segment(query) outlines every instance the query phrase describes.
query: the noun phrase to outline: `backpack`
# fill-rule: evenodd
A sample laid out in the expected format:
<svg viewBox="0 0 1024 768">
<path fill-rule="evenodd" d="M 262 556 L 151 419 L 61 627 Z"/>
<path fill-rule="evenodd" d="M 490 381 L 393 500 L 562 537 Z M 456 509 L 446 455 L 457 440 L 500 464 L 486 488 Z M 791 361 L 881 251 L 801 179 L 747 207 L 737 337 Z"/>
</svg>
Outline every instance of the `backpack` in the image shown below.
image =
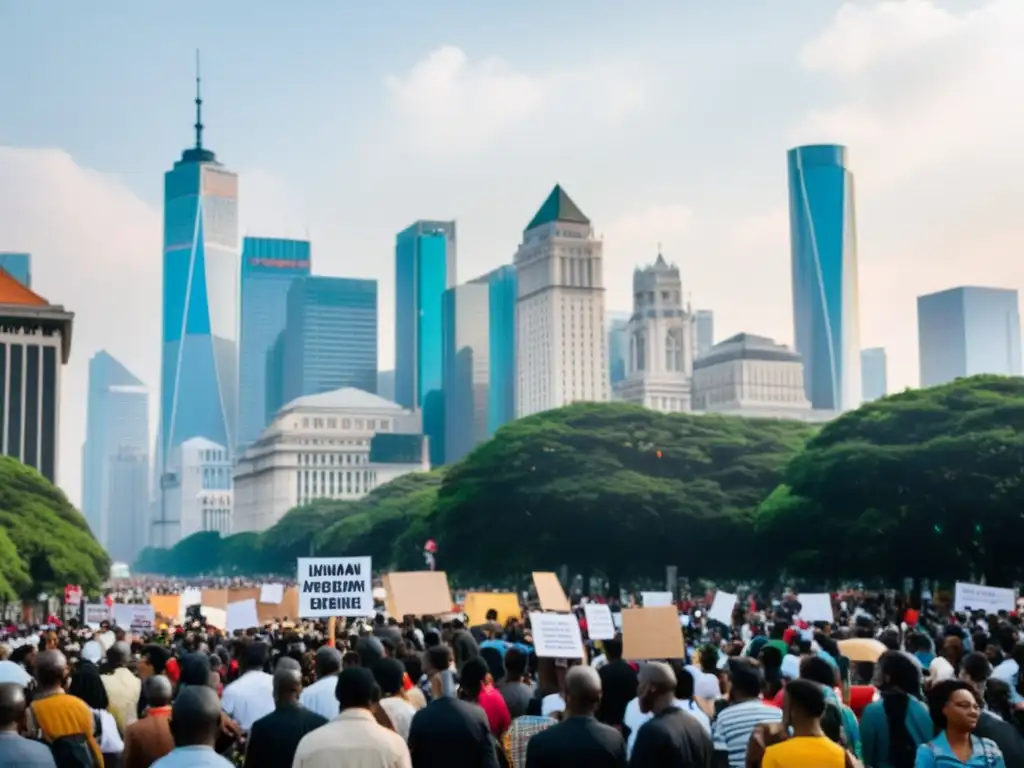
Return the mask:
<svg viewBox="0 0 1024 768">
<path fill-rule="evenodd" d="M 48 741 L 40 730 L 41 741 L 50 749 L 56 768 L 96 768 L 96 763 L 86 735 L 79 734 L 71 735 Z M 97 735 L 102 733 L 102 726 L 98 715 L 94 713 L 94 728 Z"/>
</svg>

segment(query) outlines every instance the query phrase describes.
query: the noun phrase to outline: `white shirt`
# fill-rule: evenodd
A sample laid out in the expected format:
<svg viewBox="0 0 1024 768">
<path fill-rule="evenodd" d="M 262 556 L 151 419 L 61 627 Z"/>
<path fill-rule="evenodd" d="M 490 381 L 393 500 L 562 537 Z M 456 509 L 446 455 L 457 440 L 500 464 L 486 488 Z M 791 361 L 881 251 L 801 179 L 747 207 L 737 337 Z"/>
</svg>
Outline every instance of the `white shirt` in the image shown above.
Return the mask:
<svg viewBox="0 0 1024 768">
<path fill-rule="evenodd" d="M 391 696 L 380 700 L 380 706 L 388 716 L 396 731 L 407 743 L 412 720 L 417 710 L 410 703 L 399 697 Z"/>
<path fill-rule="evenodd" d="M 627 758 L 630 757 L 640 728 L 653 717 L 652 713 L 646 713 L 641 712 L 638 698 L 634 698 L 627 705 L 622 723 L 631 730 L 627 742 Z M 699 721 L 710 737 L 711 731 L 711 724 L 708 717 L 695 702 L 676 699 L 674 705 Z"/>
<path fill-rule="evenodd" d="M 93 713 L 98 716 L 100 722 L 101 734 L 98 745 L 102 753 L 111 755 L 116 754 L 121 754 L 124 750 L 124 743 L 119 733 L 116 721 L 112 714 L 106 710 L 99 710 L 93 709 Z"/>
<path fill-rule="evenodd" d="M 411 758 L 408 747 L 397 733 L 379 725 L 368 710 L 350 710 L 338 715 L 336 719 L 306 734 L 299 743 L 291 768 L 405 768 L 411 768 Z"/>
<path fill-rule="evenodd" d="M 550 694 L 544 697 L 541 704 L 542 716 L 547 717 L 551 717 L 554 712 L 564 712 L 566 705 L 564 700 L 560 694 L 556 693 Z"/>
<path fill-rule="evenodd" d="M 337 675 L 331 675 L 316 681 L 313 685 L 303 689 L 300 695 L 300 703 L 307 709 L 329 720 L 334 719 L 339 713 L 339 703 L 336 697 Z"/>
<path fill-rule="evenodd" d="M 713 701 L 722 698 L 721 688 L 719 679 L 716 675 L 704 672 L 698 667 L 694 665 L 687 665 L 686 670 L 690 672 L 694 680 L 694 694 L 695 698 L 709 699 Z"/>
<path fill-rule="evenodd" d="M 234 682 L 225 687 L 222 699 L 223 710 L 238 723 L 246 733 L 250 730 L 255 721 L 273 712 L 275 708 L 273 697 L 273 676 L 261 671 L 250 671 Z"/>
</svg>

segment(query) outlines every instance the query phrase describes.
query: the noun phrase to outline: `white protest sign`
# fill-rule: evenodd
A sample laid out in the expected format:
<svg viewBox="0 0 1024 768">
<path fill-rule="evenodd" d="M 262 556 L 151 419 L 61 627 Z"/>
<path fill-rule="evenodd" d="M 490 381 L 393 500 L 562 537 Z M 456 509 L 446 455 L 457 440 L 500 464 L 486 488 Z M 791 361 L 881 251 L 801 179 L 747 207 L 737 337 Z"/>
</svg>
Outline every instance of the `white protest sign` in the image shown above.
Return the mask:
<svg viewBox="0 0 1024 768">
<path fill-rule="evenodd" d="M 114 621 L 117 626 L 125 630 L 129 630 L 134 634 L 153 632 L 155 614 L 154 607 L 150 604 L 144 604 L 140 605 L 115 603 L 112 608 Z"/>
<path fill-rule="evenodd" d="M 615 638 L 616 632 L 609 606 L 605 604 L 589 603 L 583 605 L 588 628 L 589 637 L 593 640 L 606 640 Z"/>
<path fill-rule="evenodd" d="M 580 628 L 575 615 L 569 614 L 529 612 L 535 651 L 538 658 L 584 659 L 584 652 Z"/>
<path fill-rule="evenodd" d="M 260 604 L 269 604 L 278 605 L 283 601 L 284 591 L 284 586 L 281 584 L 272 583 L 268 584 L 262 584 L 259 600 Z"/>
<path fill-rule="evenodd" d="M 211 606 L 201 606 L 200 613 L 205 619 L 206 625 L 217 629 L 226 630 L 227 624 L 226 611 L 220 608 Z"/>
<path fill-rule="evenodd" d="M 1013 589 L 988 586 L 961 582 L 955 584 L 954 609 L 959 612 L 978 611 L 984 611 L 989 614 L 995 614 L 1001 611 L 1011 612 L 1015 610 L 1016 602 L 1016 596 Z"/>
<path fill-rule="evenodd" d="M 250 599 L 229 603 L 226 610 L 226 631 L 231 632 L 238 630 L 243 631 L 252 628 L 256 628 L 260 626 L 257 610 L 256 600 Z"/>
<path fill-rule="evenodd" d="M 641 595 L 643 607 L 662 607 L 675 605 L 672 597 L 672 593 L 663 591 L 659 592 L 641 592 Z"/>
<path fill-rule="evenodd" d="M 202 604 L 202 590 L 194 587 L 187 587 L 180 594 L 180 603 L 182 615 L 188 607 L 194 606 L 198 606 Z"/>
<path fill-rule="evenodd" d="M 707 614 L 707 619 L 717 621 L 727 626 L 731 626 L 733 613 L 738 600 L 737 595 L 719 590 L 716 593 L 711 607 Z"/>
<path fill-rule="evenodd" d="M 801 619 L 808 622 L 823 622 L 834 623 L 835 619 L 831 597 L 829 593 L 809 593 L 799 595 L 797 599 L 801 606 L 800 615 Z"/>
<path fill-rule="evenodd" d="M 617 630 L 621 630 L 622 626 L 622 612 L 612 612 L 612 621 L 614 626 Z"/>
<path fill-rule="evenodd" d="M 303 618 L 328 618 L 333 616 L 366 617 L 375 615 L 372 590 L 371 557 L 349 558 L 298 558 L 299 615 Z"/>
<path fill-rule="evenodd" d="M 94 629 L 99 627 L 102 622 L 109 621 L 111 612 L 109 607 L 102 602 L 101 604 L 88 604 L 85 606 L 84 617 L 85 623 Z"/>
</svg>

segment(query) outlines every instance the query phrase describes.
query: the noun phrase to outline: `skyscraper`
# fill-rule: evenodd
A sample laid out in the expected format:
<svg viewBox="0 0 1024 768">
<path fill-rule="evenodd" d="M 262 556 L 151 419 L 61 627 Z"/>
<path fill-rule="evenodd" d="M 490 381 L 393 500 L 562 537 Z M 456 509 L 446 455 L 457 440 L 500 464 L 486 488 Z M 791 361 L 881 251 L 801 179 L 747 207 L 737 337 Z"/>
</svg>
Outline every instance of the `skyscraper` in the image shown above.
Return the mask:
<svg viewBox="0 0 1024 768">
<path fill-rule="evenodd" d="M 31 288 L 31 255 L 28 253 L 6 252 L 0 251 L 0 267 L 26 287 Z"/>
<path fill-rule="evenodd" d="M 557 184 L 523 232 L 523 240 L 513 260 L 518 272 L 517 325 L 517 415 L 524 416 L 579 401 L 607 401 L 609 397 L 607 350 L 602 269 L 602 241 L 595 237 L 590 221 Z"/>
<path fill-rule="evenodd" d="M 1021 329 L 1017 290 L 981 287 L 959 287 L 918 297 L 918 325 L 921 387 L 927 387 L 947 383 L 957 378 L 981 374 L 1021 375 Z"/>
<path fill-rule="evenodd" d="M 704 309 L 699 309 L 694 312 L 694 342 L 695 346 L 694 351 L 695 357 L 701 356 L 709 351 L 714 345 L 714 316 L 712 310 Z"/>
<path fill-rule="evenodd" d="M 794 148 L 788 152 L 789 206 L 792 264 L 794 334 L 796 351 L 803 357 L 806 393 L 814 409 L 842 411 L 858 407 L 861 395 L 856 223 L 854 200 L 854 178 L 848 167 L 847 148 L 834 145 L 813 145 Z"/>
<path fill-rule="evenodd" d="M 94 534 L 115 561 L 131 562 L 147 542 L 146 520 L 148 516 L 149 394 L 144 384 L 106 350 L 100 350 L 89 361 L 88 396 L 86 419 L 86 439 L 83 447 L 82 494 L 82 511 Z"/>
<path fill-rule="evenodd" d="M 608 342 L 609 382 L 614 396 L 614 386 L 626 377 L 628 357 L 628 325 L 631 313 L 608 313 Z"/>
<path fill-rule="evenodd" d="M 879 347 L 861 350 L 862 394 L 864 402 L 873 401 L 885 396 L 887 392 L 887 363 L 886 352 L 884 348 Z"/>
<path fill-rule="evenodd" d="M 164 179 L 163 290 L 163 333 L 158 451 L 159 494 L 171 478 L 163 478 L 166 461 L 174 448 L 190 438 L 203 438 L 222 446 L 231 454 L 235 445 L 238 402 L 237 344 L 239 263 L 237 209 L 238 177 L 219 163 L 213 152 L 203 146 L 199 79 L 197 71 L 195 146 L 185 150 Z M 171 511 L 158 499 L 151 544 L 168 548 L 175 543 L 164 532 L 180 529 L 178 521 L 167 516 Z"/>
<path fill-rule="evenodd" d="M 514 266 L 505 264 L 473 282 L 486 282 L 489 287 L 489 399 L 487 425 L 487 436 L 491 436 L 503 425 L 515 419 L 516 411 L 516 322 L 517 274 Z"/>
<path fill-rule="evenodd" d="M 396 236 L 395 373 L 395 401 L 406 408 L 421 410 L 424 434 L 429 438 L 431 465 L 443 464 L 444 398 L 442 390 L 443 368 L 443 317 L 444 291 L 456 285 L 456 222 L 426 221 L 421 219 Z"/>
<path fill-rule="evenodd" d="M 444 296 L 443 390 L 445 399 L 444 460 L 448 465 L 461 459 L 488 436 L 490 389 L 490 285 L 482 279 L 448 289 Z"/>
<path fill-rule="evenodd" d="M 395 401 L 395 373 L 393 369 L 389 370 L 378 371 L 377 384 L 377 395 L 387 400 L 391 401 Z"/>
<path fill-rule="evenodd" d="M 287 319 L 283 340 L 282 406 L 301 396 L 317 394 L 351 386 L 375 395 L 377 386 L 378 319 L 377 314 L 377 282 L 373 280 L 312 276 L 294 281 L 287 296 Z"/>
<path fill-rule="evenodd" d="M 269 421 L 266 417 L 266 377 L 267 355 L 279 335 L 285 328 L 287 316 L 287 300 L 289 289 L 295 280 L 310 274 L 310 243 L 306 241 L 245 237 L 243 243 L 241 270 L 239 364 L 239 418 L 237 447 L 239 451 L 257 439 Z"/>
</svg>

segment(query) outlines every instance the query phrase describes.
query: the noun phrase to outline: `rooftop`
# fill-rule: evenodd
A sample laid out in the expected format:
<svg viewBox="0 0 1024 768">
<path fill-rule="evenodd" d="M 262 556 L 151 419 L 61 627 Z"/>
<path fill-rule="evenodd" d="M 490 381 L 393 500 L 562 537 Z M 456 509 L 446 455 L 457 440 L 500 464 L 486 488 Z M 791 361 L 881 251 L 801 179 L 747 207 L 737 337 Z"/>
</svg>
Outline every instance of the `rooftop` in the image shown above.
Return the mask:
<svg viewBox="0 0 1024 768">
<path fill-rule="evenodd" d="M 5 270 L 0 267 L 0 304 L 20 305 L 38 307 L 49 307 L 49 302 L 24 285 Z"/>
<path fill-rule="evenodd" d="M 34 292 L 0 267 L 0 318 L 22 322 L 35 326 L 60 330 L 62 346 L 62 362 L 67 363 L 70 355 L 72 328 L 74 314 L 65 310 L 63 306 L 50 304 L 47 300 Z"/>
<path fill-rule="evenodd" d="M 589 225 L 590 221 L 561 187 L 560 184 L 556 184 L 552 191 L 525 229 L 524 231 L 528 231 L 540 226 L 555 222 L 575 223 Z"/>
<path fill-rule="evenodd" d="M 284 406 L 281 411 L 289 411 L 302 408 L 319 409 L 346 409 L 402 412 L 405 410 L 398 404 L 372 393 L 352 387 L 347 387 L 328 392 L 296 398 Z"/>
<path fill-rule="evenodd" d="M 705 354 L 694 361 L 694 370 L 710 367 L 720 363 L 738 360 L 756 360 L 782 362 L 802 362 L 802 358 L 798 353 L 768 337 L 747 333 L 739 333 L 715 345 Z"/>
</svg>

